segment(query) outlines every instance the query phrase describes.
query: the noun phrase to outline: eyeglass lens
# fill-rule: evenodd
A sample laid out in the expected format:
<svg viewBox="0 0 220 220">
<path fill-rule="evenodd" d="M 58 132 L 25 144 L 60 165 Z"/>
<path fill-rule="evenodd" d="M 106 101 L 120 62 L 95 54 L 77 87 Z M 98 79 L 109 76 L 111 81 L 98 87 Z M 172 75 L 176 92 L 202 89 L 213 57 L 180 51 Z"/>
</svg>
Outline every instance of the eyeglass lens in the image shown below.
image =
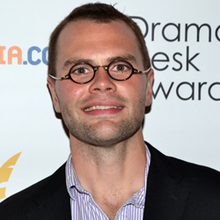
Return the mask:
<svg viewBox="0 0 220 220">
<path fill-rule="evenodd" d="M 73 79 L 73 81 L 80 83 L 85 83 L 91 80 L 98 69 L 99 68 L 101 68 L 101 66 L 99 66 L 95 67 L 88 63 L 80 63 L 75 65 L 71 68 L 69 73 L 71 78 Z M 125 61 L 113 61 L 107 66 L 103 66 L 107 71 L 110 76 L 114 79 L 119 80 L 124 80 L 128 78 L 132 73 L 133 71 L 133 67 L 129 62 Z"/>
</svg>

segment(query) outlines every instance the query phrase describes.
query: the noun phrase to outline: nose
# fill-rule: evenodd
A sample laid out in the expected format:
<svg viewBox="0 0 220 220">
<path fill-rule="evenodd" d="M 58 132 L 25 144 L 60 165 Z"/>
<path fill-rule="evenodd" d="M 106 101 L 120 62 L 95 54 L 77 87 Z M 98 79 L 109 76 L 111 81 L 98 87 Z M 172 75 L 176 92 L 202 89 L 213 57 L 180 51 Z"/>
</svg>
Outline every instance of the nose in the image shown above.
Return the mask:
<svg viewBox="0 0 220 220">
<path fill-rule="evenodd" d="M 99 66 L 97 70 L 96 71 L 95 76 L 90 87 L 90 91 L 91 93 L 102 92 L 115 92 L 116 90 L 116 86 L 113 81 L 113 78 L 112 80 L 103 66 Z"/>
</svg>

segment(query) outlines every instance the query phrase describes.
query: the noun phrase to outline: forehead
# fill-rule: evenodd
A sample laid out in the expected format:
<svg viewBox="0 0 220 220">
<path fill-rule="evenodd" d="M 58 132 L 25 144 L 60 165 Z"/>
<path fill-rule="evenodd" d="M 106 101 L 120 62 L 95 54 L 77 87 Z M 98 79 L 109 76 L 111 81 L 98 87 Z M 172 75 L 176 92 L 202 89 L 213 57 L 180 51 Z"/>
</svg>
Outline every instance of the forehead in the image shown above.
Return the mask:
<svg viewBox="0 0 220 220">
<path fill-rule="evenodd" d="M 90 59 L 95 61 L 93 62 L 103 62 L 110 57 L 126 55 L 129 54 L 133 56 L 137 59 L 137 62 L 141 62 L 141 54 L 138 45 L 136 37 L 133 31 L 127 24 L 122 21 L 113 21 L 109 23 L 99 23 L 87 20 L 81 20 L 68 23 L 61 32 L 57 44 L 57 61 L 56 66 L 58 71 L 67 60 L 72 58 L 75 59 Z"/>
</svg>

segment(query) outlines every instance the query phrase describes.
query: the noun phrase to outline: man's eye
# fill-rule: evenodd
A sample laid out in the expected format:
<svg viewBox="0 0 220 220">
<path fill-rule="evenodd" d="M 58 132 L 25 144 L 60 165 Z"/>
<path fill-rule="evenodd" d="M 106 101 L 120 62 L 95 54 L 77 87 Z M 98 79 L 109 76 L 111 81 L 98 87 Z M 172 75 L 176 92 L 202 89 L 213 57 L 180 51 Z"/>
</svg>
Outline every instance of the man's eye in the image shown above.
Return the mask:
<svg viewBox="0 0 220 220">
<path fill-rule="evenodd" d="M 74 72 L 74 73 L 81 74 L 86 74 L 84 73 L 88 72 L 88 70 L 84 68 L 80 67 L 82 68 L 75 69 Z"/>
<path fill-rule="evenodd" d="M 79 75 L 83 75 L 88 74 L 92 72 L 92 68 L 91 67 L 86 65 L 82 66 L 76 65 L 78 66 L 74 66 L 71 70 L 71 74 Z"/>
<path fill-rule="evenodd" d="M 126 66 L 123 65 L 119 65 L 116 67 L 118 71 L 122 71 L 126 70 Z"/>
<path fill-rule="evenodd" d="M 129 67 L 125 64 L 118 64 L 113 66 L 115 67 L 111 70 L 115 71 L 120 72 L 128 71 L 129 69 Z"/>
</svg>

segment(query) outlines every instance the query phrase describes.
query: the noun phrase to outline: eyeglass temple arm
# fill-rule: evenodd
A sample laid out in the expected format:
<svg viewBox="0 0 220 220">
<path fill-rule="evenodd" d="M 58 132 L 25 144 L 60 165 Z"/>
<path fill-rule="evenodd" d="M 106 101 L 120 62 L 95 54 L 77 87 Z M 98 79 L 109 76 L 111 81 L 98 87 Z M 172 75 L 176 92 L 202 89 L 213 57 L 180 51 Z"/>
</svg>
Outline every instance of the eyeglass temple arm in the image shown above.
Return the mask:
<svg viewBox="0 0 220 220">
<path fill-rule="evenodd" d="M 151 69 L 151 68 L 150 66 L 147 70 L 141 71 L 139 72 L 142 73 L 148 73 Z"/>
<path fill-rule="evenodd" d="M 53 79 L 58 80 L 67 79 L 68 77 L 68 75 L 65 76 L 60 78 L 54 76 L 50 74 L 47 75 Z"/>
</svg>

